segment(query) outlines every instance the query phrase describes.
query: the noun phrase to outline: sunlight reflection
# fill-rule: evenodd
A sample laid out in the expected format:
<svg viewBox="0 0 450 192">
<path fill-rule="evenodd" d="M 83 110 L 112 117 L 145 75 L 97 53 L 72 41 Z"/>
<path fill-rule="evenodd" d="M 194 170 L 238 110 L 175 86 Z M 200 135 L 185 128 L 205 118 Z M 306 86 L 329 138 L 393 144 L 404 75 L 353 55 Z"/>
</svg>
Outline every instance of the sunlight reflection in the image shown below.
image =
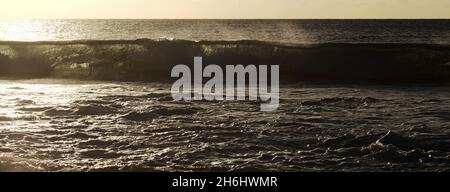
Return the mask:
<svg viewBox="0 0 450 192">
<path fill-rule="evenodd" d="M 25 20 L 21 21 L 0 21 L 0 40 L 19 41 L 40 41 L 49 39 L 50 35 L 45 29 L 45 24 L 43 21 L 35 20 Z"/>
<path fill-rule="evenodd" d="M 17 118 L 23 115 L 23 111 L 17 110 L 17 109 L 33 107 L 44 107 L 51 106 L 66 105 L 72 102 L 78 98 L 73 96 L 77 94 L 80 90 L 80 88 L 76 86 L 71 86 L 59 84 L 44 84 L 22 83 L 13 83 L 9 82 L 9 83 L 0 84 L 0 102 L 1 100 L 0 109 L 0 117 Z"/>
</svg>

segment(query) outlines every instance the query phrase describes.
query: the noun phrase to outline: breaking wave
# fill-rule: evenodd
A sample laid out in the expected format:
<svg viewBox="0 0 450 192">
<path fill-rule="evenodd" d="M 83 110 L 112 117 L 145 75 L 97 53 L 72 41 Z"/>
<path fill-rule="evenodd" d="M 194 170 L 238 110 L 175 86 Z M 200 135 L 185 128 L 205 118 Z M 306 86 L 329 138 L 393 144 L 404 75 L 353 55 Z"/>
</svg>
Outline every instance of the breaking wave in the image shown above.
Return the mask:
<svg viewBox="0 0 450 192">
<path fill-rule="evenodd" d="M 450 81 L 450 45 L 400 44 L 330 44 L 296 45 L 282 44 L 254 41 L 208 41 L 160 40 L 140 39 L 138 40 L 96 40 L 74 41 L 44 42 L 0 42 L 0 75 L 5 76 L 34 76 L 127 81 L 170 81 L 170 71 L 176 64 L 183 64 L 192 65 L 194 56 L 203 56 L 204 64 L 216 64 L 220 65 L 237 64 L 280 65 L 280 77 L 282 81 L 300 81 L 304 80 L 323 81 L 334 81 L 338 80 L 349 81 Z"/>
</svg>

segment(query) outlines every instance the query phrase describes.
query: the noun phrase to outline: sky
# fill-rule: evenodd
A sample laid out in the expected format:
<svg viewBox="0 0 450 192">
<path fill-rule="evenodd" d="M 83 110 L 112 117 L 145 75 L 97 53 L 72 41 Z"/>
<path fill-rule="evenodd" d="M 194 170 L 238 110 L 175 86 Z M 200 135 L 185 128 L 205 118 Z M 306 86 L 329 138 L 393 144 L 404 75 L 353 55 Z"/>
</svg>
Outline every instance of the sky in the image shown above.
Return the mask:
<svg viewBox="0 0 450 192">
<path fill-rule="evenodd" d="M 307 18 L 428 18 L 450 18 L 450 0 L 10 0 L 1 3 L 0 12 L 0 19 L 35 19 L 39 18 L 64 19 L 76 18 L 85 19 L 128 19 L 132 18 L 165 19 L 247 19 L 269 19 L 273 18 L 284 19 Z"/>
</svg>

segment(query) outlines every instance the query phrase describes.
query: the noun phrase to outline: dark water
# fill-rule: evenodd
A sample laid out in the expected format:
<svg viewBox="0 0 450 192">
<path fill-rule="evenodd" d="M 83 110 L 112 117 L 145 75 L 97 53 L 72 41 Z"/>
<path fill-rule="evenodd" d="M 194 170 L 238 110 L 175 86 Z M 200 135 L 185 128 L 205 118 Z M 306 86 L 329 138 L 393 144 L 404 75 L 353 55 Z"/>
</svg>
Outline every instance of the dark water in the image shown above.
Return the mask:
<svg viewBox="0 0 450 192">
<path fill-rule="evenodd" d="M 281 105 L 278 111 L 267 113 L 259 111 L 259 103 L 242 101 L 236 102 L 173 102 L 169 92 L 170 84 L 101 82 L 46 79 L 0 81 L 0 171 L 59 171 L 63 170 L 78 171 L 151 171 L 450 171 L 450 138 L 449 134 L 450 118 L 450 90 L 448 86 L 388 86 L 320 85 L 302 84 L 282 86 Z"/>
<path fill-rule="evenodd" d="M 162 39 L 205 40 L 212 41 L 224 40 L 228 41 L 243 40 L 253 40 L 295 44 L 338 43 L 411 43 L 450 44 L 450 20 L 11 20 L 0 21 L 0 41 L 56 41 L 79 40 L 133 40 L 142 38 L 155 40 Z"/>
</svg>

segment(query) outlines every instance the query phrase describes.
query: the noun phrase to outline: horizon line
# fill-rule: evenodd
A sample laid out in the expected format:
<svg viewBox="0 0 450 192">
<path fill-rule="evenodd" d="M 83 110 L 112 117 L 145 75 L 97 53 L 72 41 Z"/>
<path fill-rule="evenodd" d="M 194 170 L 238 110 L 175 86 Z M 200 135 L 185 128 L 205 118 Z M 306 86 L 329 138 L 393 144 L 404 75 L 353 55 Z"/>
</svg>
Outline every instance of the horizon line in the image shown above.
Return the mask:
<svg viewBox="0 0 450 192">
<path fill-rule="evenodd" d="M 417 17 L 419 18 L 0 18 L 0 20 L 450 20 L 450 16 L 449 18 L 423 18 Z"/>
</svg>

